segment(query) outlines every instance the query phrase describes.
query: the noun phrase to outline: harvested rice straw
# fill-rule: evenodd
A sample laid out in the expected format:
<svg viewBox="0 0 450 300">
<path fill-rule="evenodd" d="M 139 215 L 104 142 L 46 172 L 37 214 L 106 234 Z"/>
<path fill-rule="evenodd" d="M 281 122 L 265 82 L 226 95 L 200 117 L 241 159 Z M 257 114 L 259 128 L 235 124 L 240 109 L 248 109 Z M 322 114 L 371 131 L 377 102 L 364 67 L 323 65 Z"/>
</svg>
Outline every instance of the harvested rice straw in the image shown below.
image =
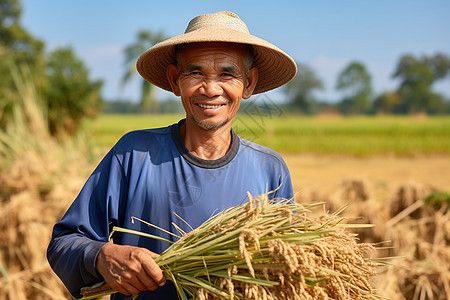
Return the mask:
<svg viewBox="0 0 450 300">
<path fill-rule="evenodd" d="M 371 244 L 358 244 L 354 235 L 344 230 L 349 227 L 369 227 L 370 225 L 343 224 L 338 214 L 325 215 L 315 220 L 308 217 L 309 208 L 324 204 L 320 203 L 304 206 L 289 200 L 269 200 L 266 193 L 253 199 L 248 193 L 249 202 L 226 210 L 216 215 L 191 232 L 186 234 L 155 259 L 167 278 L 174 283 L 180 299 L 186 300 L 190 297 L 201 300 L 220 299 L 377 299 L 371 287 L 370 280 L 375 273 L 376 261 L 364 257 L 368 253 L 375 250 Z M 113 230 L 161 239 L 144 233 L 116 227 Z M 84 294 L 83 300 L 92 299 L 100 295 Z M 111 289 L 107 293 L 115 293 Z"/>
</svg>

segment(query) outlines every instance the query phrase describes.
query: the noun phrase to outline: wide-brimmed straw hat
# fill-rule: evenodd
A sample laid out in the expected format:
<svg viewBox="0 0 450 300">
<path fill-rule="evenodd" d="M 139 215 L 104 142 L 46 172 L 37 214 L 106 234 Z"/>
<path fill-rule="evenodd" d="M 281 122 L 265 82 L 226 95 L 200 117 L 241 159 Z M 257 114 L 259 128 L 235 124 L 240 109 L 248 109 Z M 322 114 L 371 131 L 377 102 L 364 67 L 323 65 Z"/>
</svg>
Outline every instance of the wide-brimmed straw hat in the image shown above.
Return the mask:
<svg viewBox="0 0 450 300">
<path fill-rule="evenodd" d="M 137 62 L 137 69 L 143 78 L 155 85 L 165 90 L 172 91 L 171 87 L 166 76 L 166 71 L 169 64 L 176 64 L 175 57 L 175 46 L 188 43 L 207 42 L 226 42 L 252 45 L 254 52 L 254 61 L 253 66 L 258 68 L 258 81 L 253 94 L 261 93 L 278 87 L 288 82 L 295 76 L 297 68 L 293 59 L 288 55 L 277 47 L 266 41 L 250 34 L 246 24 L 235 14 L 231 12 L 219 12 L 197 16 L 190 21 L 184 34 L 173 37 L 156 44 L 141 55 Z"/>
</svg>

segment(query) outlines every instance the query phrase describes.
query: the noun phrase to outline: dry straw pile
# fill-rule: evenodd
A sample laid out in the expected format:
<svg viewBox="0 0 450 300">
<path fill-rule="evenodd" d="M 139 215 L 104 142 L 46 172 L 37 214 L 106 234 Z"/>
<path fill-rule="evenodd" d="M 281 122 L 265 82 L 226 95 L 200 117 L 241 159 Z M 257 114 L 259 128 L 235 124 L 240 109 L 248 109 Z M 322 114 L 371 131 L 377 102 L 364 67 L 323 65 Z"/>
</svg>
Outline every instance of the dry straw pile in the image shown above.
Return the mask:
<svg viewBox="0 0 450 300">
<path fill-rule="evenodd" d="M 5 121 L 5 115 L 0 115 L 6 123 L 0 129 L 0 300 L 51 299 L 71 299 L 70 295 L 47 263 L 45 255 L 53 225 L 59 220 L 71 201 L 76 195 L 86 175 L 78 172 L 88 172 L 92 168 L 87 166 L 86 149 L 82 149 L 83 141 L 69 141 L 64 145 L 55 141 L 50 135 L 46 125 L 46 114 L 35 93 L 34 87 L 26 70 L 13 69 L 17 91 L 14 95 L 2 95 L 9 97 L 8 108 L 12 110 L 11 118 Z"/>
<path fill-rule="evenodd" d="M 169 280 L 173 281 L 181 300 L 191 297 L 202 300 L 211 299 L 351 299 L 376 299 L 369 280 L 375 273 L 376 262 L 366 257 L 368 253 L 374 250 L 371 244 L 357 243 L 355 235 L 348 232 L 348 227 L 365 227 L 364 225 L 344 224 L 342 219 L 335 214 L 312 218 L 308 209 L 318 204 L 305 207 L 297 203 L 286 200 L 273 201 L 265 194 L 253 199 L 250 194 L 248 202 L 221 212 L 196 229 L 182 236 L 155 260 Z M 152 238 L 159 238 L 143 233 L 115 227 L 116 231 L 138 234 Z M 83 299 L 93 299 L 92 295 Z"/>
<path fill-rule="evenodd" d="M 375 286 L 381 295 L 392 300 L 446 300 L 450 298 L 450 194 L 416 182 L 408 182 L 398 187 L 393 194 L 385 185 L 378 185 L 358 179 L 350 179 L 343 182 L 340 188 L 331 195 L 315 195 L 310 200 L 327 202 L 327 207 L 333 209 L 351 203 L 342 214 L 349 217 L 358 217 L 362 223 L 375 223 L 375 227 L 362 231 L 356 230 L 362 241 L 369 241 L 373 243 L 383 243 L 385 250 L 378 248 L 377 255 L 395 257 L 390 264 L 381 269 L 375 280 Z"/>
</svg>

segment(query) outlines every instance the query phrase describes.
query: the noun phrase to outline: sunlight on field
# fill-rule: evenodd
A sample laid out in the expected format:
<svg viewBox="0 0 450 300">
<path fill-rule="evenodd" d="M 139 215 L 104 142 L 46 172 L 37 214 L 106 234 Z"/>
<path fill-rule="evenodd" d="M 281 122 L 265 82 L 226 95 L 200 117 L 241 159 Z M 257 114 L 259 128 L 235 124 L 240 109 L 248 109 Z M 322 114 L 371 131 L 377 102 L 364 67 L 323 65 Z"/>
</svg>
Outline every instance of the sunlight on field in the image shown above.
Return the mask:
<svg viewBox="0 0 450 300">
<path fill-rule="evenodd" d="M 235 120 L 233 127 L 238 134 L 247 139 L 269 147 L 277 151 L 287 153 L 344 154 L 363 156 L 378 154 L 410 155 L 427 154 L 450 154 L 450 117 L 385 117 L 375 116 L 330 118 L 295 116 L 288 116 L 284 115 L 280 117 L 239 114 Z M 125 133 L 131 130 L 164 126 L 178 122 L 184 116 L 180 115 L 102 115 L 90 125 L 92 129 L 94 141 L 99 146 L 110 147 Z"/>
</svg>

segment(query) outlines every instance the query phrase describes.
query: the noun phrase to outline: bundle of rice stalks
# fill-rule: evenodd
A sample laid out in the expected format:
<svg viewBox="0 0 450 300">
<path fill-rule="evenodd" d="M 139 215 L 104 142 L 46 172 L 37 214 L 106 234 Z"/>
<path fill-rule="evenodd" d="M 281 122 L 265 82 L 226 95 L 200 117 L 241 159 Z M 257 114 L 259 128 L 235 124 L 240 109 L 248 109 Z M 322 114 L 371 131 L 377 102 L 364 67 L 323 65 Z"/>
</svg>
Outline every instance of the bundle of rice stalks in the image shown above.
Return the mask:
<svg viewBox="0 0 450 300">
<path fill-rule="evenodd" d="M 186 234 L 173 244 L 155 260 L 163 271 L 167 279 L 173 281 L 181 300 L 190 297 L 197 299 L 338 299 L 376 299 L 369 280 L 375 273 L 376 262 L 364 256 L 375 249 L 371 244 L 358 244 L 354 235 L 349 233 L 344 229 L 354 225 L 342 224 L 343 219 L 336 214 L 321 216 L 315 219 L 308 217 L 309 209 L 322 203 L 305 206 L 286 200 L 274 201 L 268 199 L 268 195 L 264 194 L 253 199 L 249 193 L 249 202 L 219 213 L 191 232 Z M 116 227 L 116 231 L 126 232 L 161 239 L 147 234 Z M 84 300 L 97 298 L 99 294 L 88 296 L 89 290 L 82 290 Z M 114 293 L 110 290 L 101 294 Z M 354 226 L 363 227 L 368 226 L 359 224 Z"/>
</svg>

